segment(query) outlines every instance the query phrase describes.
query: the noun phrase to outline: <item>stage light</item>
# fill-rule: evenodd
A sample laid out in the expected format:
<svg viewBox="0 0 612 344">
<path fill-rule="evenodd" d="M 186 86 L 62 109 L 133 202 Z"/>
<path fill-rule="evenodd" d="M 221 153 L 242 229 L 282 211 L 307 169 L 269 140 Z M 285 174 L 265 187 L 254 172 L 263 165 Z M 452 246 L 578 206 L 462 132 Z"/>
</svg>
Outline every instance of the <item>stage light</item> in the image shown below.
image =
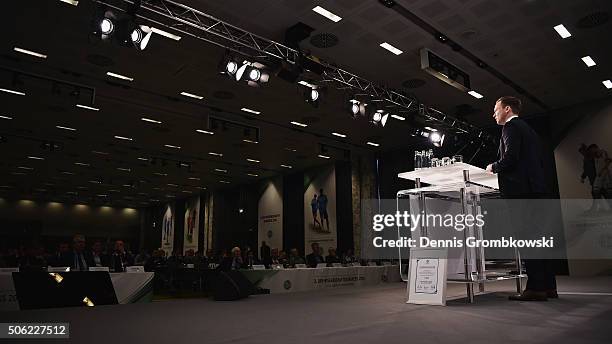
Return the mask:
<svg viewBox="0 0 612 344">
<path fill-rule="evenodd" d="M 443 144 L 445 137 L 445 135 L 437 131 L 434 132 L 429 135 L 429 137 L 430 141 L 437 147 L 441 147 Z"/>
<path fill-rule="evenodd" d="M 260 80 L 261 76 L 261 71 L 260 71 L 257 69 L 252 69 L 249 73 L 249 79 L 256 82 Z"/>
<path fill-rule="evenodd" d="M 354 118 L 358 115 L 360 110 L 360 106 L 358 102 L 352 102 L 351 105 L 351 113 L 353 118 Z"/>
<path fill-rule="evenodd" d="M 310 97 L 311 101 L 315 102 L 316 101 L 319 99 L 319 93 L 316 89 L 312 89 L 310 93 Z"/>
<path fill-rule="evenodd" d="M 102 34 L 107 36 L 111 35 L 114 30 L 114 24 L 112 20 L 108 18 L 103 18 L 100 23 L 100 29 Z"/>
<path fill-rule="evenodd" d="M 246 70 L 248 66 L 248 64 L 244 64 L 239 68 L 235 74 L 235 79 L 236 81 L 240 81 Z"/>
<path fill-rule="evenodd" d="M 238 64 L 236 62 L 232 61 L 228 61 L 225 67 L 225 70 L 228 74 L 233 75 L 237 72 L 238 68 Z"/>
<path fill-rule="evenodd" d="M 388 119 L 389 115 L 388 113 L 384 112 L 384 110 L 378 110 L 372 114 L 371 122 L 376 125 L 379 125 L 383 127 L 385 126 Z"/>
</svg>

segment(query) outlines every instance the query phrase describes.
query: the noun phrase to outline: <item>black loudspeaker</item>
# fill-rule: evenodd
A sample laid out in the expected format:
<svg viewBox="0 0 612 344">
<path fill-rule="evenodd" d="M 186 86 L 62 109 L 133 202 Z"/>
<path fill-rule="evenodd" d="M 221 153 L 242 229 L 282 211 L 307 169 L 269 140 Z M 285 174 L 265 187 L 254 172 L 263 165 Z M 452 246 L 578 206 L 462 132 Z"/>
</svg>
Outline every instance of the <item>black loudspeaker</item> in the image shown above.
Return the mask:
<svg viewBox="0 0 612 344">
<path fill-rule="evenodd" d="M 21 310 L 32 309 L 64 307 L 79 307 L 118 304 L 113 285 L 108 272 L 59 272 L 55 273 L 39 272 L 17 272 L 12 274 L 18 301 Z"/>
<path fill-rule="evenodd" d="M 219 301 L 231 301 L 245 298 L 256 292 L 255 286 L 243 275 L 237 271 L 219 271 L 212 284 L 212 292 L 214 300 Z"/>
</svg>

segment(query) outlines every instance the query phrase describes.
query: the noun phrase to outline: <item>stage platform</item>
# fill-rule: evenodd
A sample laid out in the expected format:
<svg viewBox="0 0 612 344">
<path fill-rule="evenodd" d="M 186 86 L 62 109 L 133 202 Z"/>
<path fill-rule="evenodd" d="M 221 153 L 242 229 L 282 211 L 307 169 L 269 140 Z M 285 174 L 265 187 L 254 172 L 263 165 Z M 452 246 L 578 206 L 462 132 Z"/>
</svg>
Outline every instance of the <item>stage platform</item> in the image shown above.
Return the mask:
<svg viewBox="0 0 612 344">
<path fill-rule="evenodd" d="M 449 285 L 449 296 L 454 298 L 446 307 L 405 304 L 405 284 L 400 282 L 360 288 L 345 288 L 306 292 L 252 296 L 244 300 L 229 302 L 215 302 L 208 299 L 174 300 L 90 308 L 73 308 L 7 312 L 0 312 L 0 322 L 69 322 L 71 327 L 71 341 L 54 340 L 53 342 L 100 344 L 115 343 L 292 343 L 490 343 L 610 343 L 612 312 L 612 277 L 582 278 L 558 277 L 560 299 L 543 302 L 513 302 L 506 299 L 514 287 L 513 280 L 490 285 L 487 294 L 477 295 L 475 304 L 464 303 L 465 287 L 461 285 Z M 19 343 L 34 343 L 34 340 L 19 340 Z"/>
</svg>

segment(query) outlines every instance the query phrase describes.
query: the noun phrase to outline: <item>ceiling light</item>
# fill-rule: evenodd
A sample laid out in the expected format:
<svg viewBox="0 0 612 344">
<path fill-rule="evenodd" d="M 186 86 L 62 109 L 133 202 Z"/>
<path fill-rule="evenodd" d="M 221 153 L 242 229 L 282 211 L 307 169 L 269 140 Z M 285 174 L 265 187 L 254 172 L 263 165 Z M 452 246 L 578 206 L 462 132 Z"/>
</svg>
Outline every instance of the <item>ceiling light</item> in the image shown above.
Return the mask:
<svg viewBox="0 0 612 344">
<path fill-rule="evenodd" d="M 293 167 L 289 165 L 287 165 L 281 164 L 280 166 L 284 168 L 292 169 Z"/>
<path fill-rule="evenodd" d="M 74 128 L 62 126 L 57 125 L 56 128 L 64 130 L 75 131 L 77 130 Z"/>
<path fill-rule="evenodd" d="M 238 68 L 238 64 L 234 61 L 228 61 L 226 65 L 226 72 L 231 75 L 233 75 L 237 72 Z"/>
<path fill-rule="evenodd" d="M 246 160 L 250 162 L 256 163 L 260 163 L 261 161 L 255 159 L 247 158 Z"/>
<path fill-rule="evenodd" d="M 310 100 L 314 102 L 318 100 L 319 98 L 319 91 L 315 89 L 312 89 L 310 92 Z"/>
<path fill-rule="evenodd" d="M 73 163 L 76 165 L 83 166 L 90 166 L 90 164 L 86 163 L 78 162 Z"/>
<path fill-rule="evenodd" d="M 37 160 L 45 160 L 44 158 L 35 156 L 29 156 L 26 158 L 30 159 Z"/>
<path fill-rule="evenodd" d="M 76 108 L 77 107 L 89 110 L 95 111 L 99 111 L 101 109 L 97 108 L 88 106 L 79 104 L 76 104 Z"/>
<path fill-rule="evenodd" d="M 396 119 L 402 121 L 406 120 L 406 118 L 398 115 L 392 114 L 391 117 Z"/>
<path fill-rule="evenodd" d="M 31 167 L 23 166 L 19 166 L 16 168 L 26 170 L 33 170 L 33 168 Z"/>
<path fill-rule="evenodd" d="M 258 177 L 260 175 L 255 174 L 247 173 L 248 176 L 254 177 Z"/>
<path fill-rule="evenodd" d="M 218 182 L 226 184 L 230 184 L 230 182 L 229 181 L 221 180 Z"/>
<path fill-rule="evenodd" d="M 200 180 L 200 178 L 198 177 L 190 177 L 187 179 L 192 180 Z"/>
<path fill-rule="evenodd" d="M 386 42 L 384 42 L 380 44 L 380 48 L 381 47 L 387 50 L 396 55 L 399 55 L 403 53 L 403 51 L 397 48 Z"/>
<path fill-rule="evenodd" d="M 214 152 L 210 152 L 207 154 L 220 157 L 224 156 L 222 155 L 224 154 Z"/>
<path fill-rule="evenodd" d="M 149 159 L 141 157 L 139 157 L 136 159 L 143 161 L 149 161 Z"/>
<path fill-rule="evenodd" d="M 74 173 L 67 171 L 63 171 L 60 173 L 64 174 L 69 175 L 74 175 Z"/>
<path fill-rule="evenodd" d="M 79 1 L 75 0 L 60 0 L 60 2 L 63 2 L 74 6 L 78 6 Z"/>
<path fill-rule="evenodd" d="M 227 173 L 227 170 L 223 169 L 221 169 L 215 168 L 214 171 L 223 173 Z"/>
<path fill-rule="evenodd" d="M 106 75 L 119 79 L 123 80 L 130 81 L 130 82 L 134 80 L 133 78 L 126 76 L 115 73 L 109 71 L 109 72 L 106 73 Z"/>
<path fill-rule="evenodd" d="M 303 81 L 299 81 L 298 84 L 311 88 L 317 87 L 315 86 L 314 85 L 302 80 Z"/>
<path fill-rule="evenodd" d="M 10 174 L 15 175 L 25 175 L 25 173 L 21 172 L 13 172 Z"/>
<path fill-rule="evenodd" d="M 254 114 L 259 115 L 261 112 L 247 108 L 242 108 L 241 111 L 242 111 Z"/>
<path fill-rule="evenodd" d="M 167 38 L 174 39 L 172 40 L 178 41 L 182 38 L 181 37 L 176 35 L 162 30 L 154 27 L 151 27 L 150 30 L 154 33 L 158 34 Z"/>
<path fill-rule="evenodd" d="M 169 174 L 156 172 L 152 174 L 159 176 L 164 176 L 164 177 L 168 175 Z"/>
<path fill-rule="evenodd" d="M 167 186 L 175 187 L 179 187 L 178 186 L 177 184 L 169 183 L 168 182 Z"/>
<path fill-rule="evenodd" d="M 107 18 L 105 18 L 101 20 L 100 25 L 100 29 L 102 34 L 107 36 L 111 34 L 112 33 L 114 29 L 114 25 L 111 19 Z"/>
<path fill-rule="evenodd" d="M 441 134 L 441 133 L 436 131 L 430 134 L 429 138 L 434 145 L 434 146 L 438 147 L 441 147 L 443 144 L 445 137 L 445 135 Z"/>
<path fill-rule="evenodd" d="M 320 6 L 317 6 L 311 10 L 325 17 L 334 22 L 339 22 L 342 18 L 335 14 L 331 12 Z"/>
<path fill-rule="evenodd" d="M 608 79 L 609 80 L 606 80 L 602 82 L 607 89 L 612 89 L 612 81 Z"/>
<path fill-rule="evenodd" d="M 261 71 L 257 69 L 252 69 L 249 73 L 249 78 L 251 81 L 255 81 L 255 82 L 260 80 L 261 76 Z"/>
<path fill-rule="evenodd" d="M 0 115 L 0 119 L 11 120 L 14 118 L 8 116 L 4 116 Z"/>
<path fill-rule="evenodd" d="M 14 51 L 29 55 L 44 59 L 48 58 L 47 57 L 47 55 L 24 49 L 18 47 L 14 47 Z"/>
<path fill-rule="evenodd" d="M 213 135 L 214 135 L 214 132 L 209 131 L 200 129 L 197 129 L 196 132 L 204 134 Z"/>
<path fill-rule="evenodd" d="M 583 62 L 588 66 L 586 67 L 591 67 L 596 65 L 595 61 L 589 56 L 586 56 L 581 58 Z"/>
<path fill-rule="evenodd" d="M 305 124 L 299 122 L 293 121 L 289 123 L 291 123 L 291 124 L 302 127 L 306 127 L 309 125 Z"/>
<path fill-rule="evenodd" d="M 180 192 L 191 194 L 194 193 L 192 191 L 184 190 Z"/>
<path fill-rule="evenodd" d="M 91 153 L 102 155 L 109 155 L 109 153 L 100 151 L 94 151 L 96 150 L 90 152 L 93 152 Z"/>
<path fill-rule="evenodd" d="M 376 147 L 379 147 L 380 145 L 380 144 L 368 141 L 367 144 L 368 145 Z"/>
<path fill-rule="evenodd" d="M 201 96 L 186 92 L 181 92 L 180 94 L 184 96 L 196 99 L 201 100 L 204 98 Z"/>
<path fill-rule="evenodd" d="M 124 168 L 118 167 L 117 170 L 128 172 L 131 172 L 131 169 L 127 168 Z"/>
<path fill-rule="evenodd" d="M 114 138 L 122 140 L 131 141 L 133 141 L 133 139 L 128 137 L 119 136 L 115 135 L 117 136 L 114 136 Z"/>
<path fill-rule="evenodd" d="M 344 134 L 339 133 L 335 132 L 332 132 L 332 135 L 343 138 L 346 138 L 346 135 Z"/>
<path fill-rule="evenodd" d="M 476 98 L 476 99 L 480 99 L 484 96 L 479 93 L 473 90 L 471 90 L 467 93 L 470 95 Z"/>
<path fill-rule="evenodd" d="M 297 152 L 297 150 L 293 148 L 285 147 L 284 149 L 288 151 L 295 152 Z"/>
<path fill-rule="evenodd" d="M 564 25 L 560 24 L 554 27 L 554 28 L 561 37 L 565 39 L 566 38 L 571 37 L 571 33 L 566 29 Z"/>
<path fill-rule="evenodd" d="M 182 147 L 173 145 L 167 144 L 163 145 L 168 148 L 178 149 L 182 149 L 180 148 Z"/>
<path fill-rule="evenodd" d="M 2 88 L 0 88 L 0 91 L 3 92 L 4 92 L 17 95 L 25 96 L 25 94 L 26 93 L 13 90 Z"/>
<path fill-rule="evenodd" d="M 91 180 L 88 182 L 92 183 L 97 184 L 102 184 L 102 182 L 97 180 Z"/>
<path fill-rule="evenodd" d="M 319 154 L 318 157 L 325 159 L 330 159 L 330 157 L 325 155 Z"/>
<path fill-rule="evenodd" d="M 257 144 L 260 142 L 256 141 L 255 141 L 247 139 L 244 139 L 241 141 L 249 143 Z"/>
</svg>

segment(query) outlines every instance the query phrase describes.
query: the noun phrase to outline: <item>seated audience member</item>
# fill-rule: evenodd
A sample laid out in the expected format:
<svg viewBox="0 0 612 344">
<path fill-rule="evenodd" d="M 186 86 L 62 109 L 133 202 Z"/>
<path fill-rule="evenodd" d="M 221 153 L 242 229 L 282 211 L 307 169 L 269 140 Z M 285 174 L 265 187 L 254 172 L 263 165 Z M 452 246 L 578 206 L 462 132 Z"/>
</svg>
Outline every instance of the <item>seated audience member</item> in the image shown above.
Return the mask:
<svg viewBox="0 0 612 344">
<path fill-rule="evenodd" d="M 283 267 L 287 267 L 289 264 L 287 255 L 285 251 L 283 250 L 282 249 L 279 253 L 279 256 L 278 260 L 279 264 L 285 266 Z"/>
<path fill-rule="evenodd" d="M 270 262 L 272 265 L 276 265 L 279 264 L 279 251 L 277 248 L 273 248 L 271 251 Z"/>
<path fill-rule="evenodd" d="M 66 260 L 67 259 L 67 255 L 70 251 L 70 246 L 68 242 L 60 242 L 58 246 L 57 250 L 53 255 L 49 262 L 50 266 L 62 266 Z"/>
<path fill-rule="evenodd" d="M 290 250 L 290 255 L 288 259 L 288 265 L 291 267 L 295 267 L 297 263 L 298 264 L 306 264 L 306 263 L 305 259 L 301 256 L 300 257 L 299 252 L 297 248 L 294 248 Z"/>
<path fill-rule="evenodd" d="M 249 250 L 246 257 L 245 262 L 248 268 L 253 268 L 253 265 L 257 265 L 261 263 L 260 262 L 254 254 L 255 253 L 251 250 Z"/>
<path fill-rule="evenodd" d="M 328 251 L 328 256 L 326 256 L 326 263 L 329 265 L 336 263 L 341 263 L 341 261 L 340 257 L 338 257 L 336 253 L 336 249 L 332 248 L 329 248 Z"/>
<path fill-rule="evenodd" d="M 86 244 L 85 237 L 80 234 L 76 234 L 73 238 L 73 251 L 66 253 L 63 257 L 62 264 L 59 266 L 69 266 L 72 271 L 88 271 L 89 267 L 95 266 L 91 252 L 85 250 Z"/>
<path fill-rule="evenodd" d="M 358 262 L 358 260 L 353 253 L 353 250 L 349 248 L 343 256 L 343 263 L 346 264 L 352 264 Z"/>
<path fill-rule="evenodd" d="M 153 252 L 152 256 L 147 262 L 144 266 L 145 266 L 145 271 L 155 271 L 155 269 L 163 267 L 165 264 L 164 251 L 160 249 L 154 249 Z"/>
<path fill-rule="evenodd" d="M 97 240 L 92 246 L 92 256 L 94 264 L 93 266 L 98 267 L 109 267 L 110 269 L 110 258 L 107 254 L 103 252 L 103 246 L 101 241 Z"/>
<path fill-rule="evenodd" d="M 234 247 L 231 251 L 233 256 L 223 258 L 223 259 L 219 267 L 220 270 L 225 271 L 243 269 L 248 266 L 245 264 L 241 255 L 241 249 L 238 247 Z"/>
<path fill-rule="evenodd" d="M 150 258 L 145 249 L 141 249 L 139 252 L 139 254 L 134 257 L 134 264 L 137 265 L 141 265 L 143 266 L 147 264 L 147 262 Z"/>
<path fill-rule="evenodd" d="M 323 257 L 320 253 L 320 248 L 318 243 L 312 243 L 311 245 L 312 253 L 306 256 L 306 259 L 308 266 L 312 267 L 316 267 L 318 263 L 324 263 L 325 261 Z"/>
<path fill-rule="evenodd" d="M 34 245 L 27 247 L 24 256 L 20 257 L 19 262 L 19 266 L 21 272 L 26 270 L 31 271 L 41 271 L 47 267 L 47 263 L 44 257 L 44 251 L 42 247 L 38 245 Z"/>
<path fill-rule="evenodd" d="M 126 267 L 134 265 L 134 261 L 133 257 L 129 252 L 125 250 L 125 245 L 123 240 L 116 240 L 114 250 L 111 256 L 111 268 L 116 272 L 124 272 Z"/>
</svg>

